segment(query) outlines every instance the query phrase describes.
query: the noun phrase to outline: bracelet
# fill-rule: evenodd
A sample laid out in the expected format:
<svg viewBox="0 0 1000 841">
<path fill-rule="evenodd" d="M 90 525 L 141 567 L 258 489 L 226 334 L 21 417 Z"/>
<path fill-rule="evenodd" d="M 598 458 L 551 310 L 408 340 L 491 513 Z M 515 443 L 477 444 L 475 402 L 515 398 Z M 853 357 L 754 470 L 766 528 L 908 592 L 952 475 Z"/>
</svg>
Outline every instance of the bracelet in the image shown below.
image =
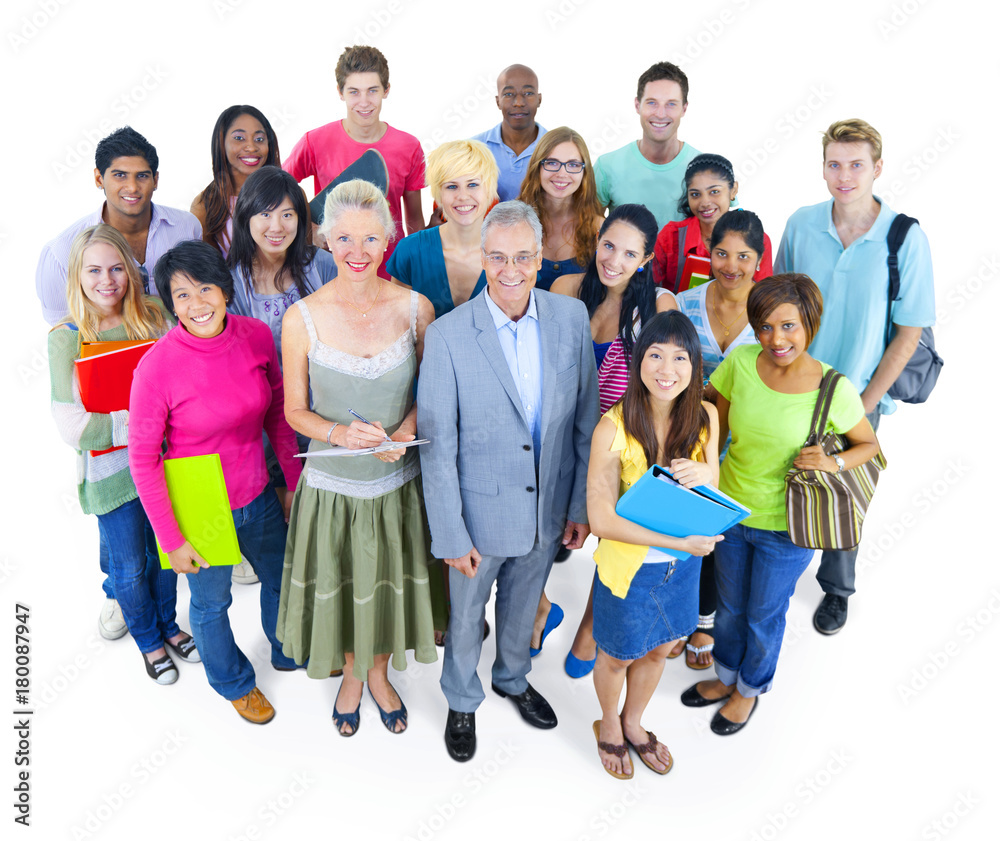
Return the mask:
<svg viewBox="0 0 1000 841">
<path fill-rule="evenodd" d="M 326 439 L 327 444 L 332 447 L 331 437 L 334 430 L 339 424 L 338 422 L 334 422 L 330 428 L 327 434 Z"/>
</svg>

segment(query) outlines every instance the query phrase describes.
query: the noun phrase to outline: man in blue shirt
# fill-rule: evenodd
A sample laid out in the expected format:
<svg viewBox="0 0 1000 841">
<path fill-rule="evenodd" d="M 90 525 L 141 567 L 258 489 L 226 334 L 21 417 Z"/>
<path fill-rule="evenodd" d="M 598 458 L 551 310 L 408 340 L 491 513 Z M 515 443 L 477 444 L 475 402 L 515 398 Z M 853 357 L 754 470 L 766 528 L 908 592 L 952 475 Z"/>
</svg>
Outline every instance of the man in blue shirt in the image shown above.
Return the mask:
<svg viewBox="0 0 1000 841">
<path fill-rule="evenodd" d="M 491 129 L 472 138 L 486 144 L 496 160 L 500 173 L 497 190 L 500 201 L 514 200 L 519 196 L 521 183 L 538 140 L 547 130 L 535 121 L 535 115 L 543 97 L 538 90 L 538 80 L 534 71 L 523 65 L 515 64 L 506 68 L 498 77 L 496 102 L 503 115 L 501 123 Z"/>
<path fill-rule="evenodd" d="M 859 390 L 869 420 L 877 430 L 880 415 L 893 413 L 896 407 L 887 393 L 915 351 L 923 327 L 934 325 L 935 311 L 932 266 L 927 238 L 918 226 L 911 227 L 899 252 L 900 292 L 888 311 L 887 234 L 896 213 L 873 194 L 873 184 L 882 172 L 882 140 L 878 132 L 863 120 L 854 119 L 834 122 L 823 136 L 824 177 L 833 200 L 797 210 L 788 221 L 775 261 L 775 272 L 802 272 L 814 280 L 823 294 L 823 318 L 808 352 L 847 376 Z M 846 622 L 848 597 L 854 593 L 856 550 L 824 552 L 817 578 L 826 594 L 814 617 L 814 627 L 823 634 L 837 633 Z M 893 324 L 890 342 L 886 343 L 887 313 Z"/>
</svg>

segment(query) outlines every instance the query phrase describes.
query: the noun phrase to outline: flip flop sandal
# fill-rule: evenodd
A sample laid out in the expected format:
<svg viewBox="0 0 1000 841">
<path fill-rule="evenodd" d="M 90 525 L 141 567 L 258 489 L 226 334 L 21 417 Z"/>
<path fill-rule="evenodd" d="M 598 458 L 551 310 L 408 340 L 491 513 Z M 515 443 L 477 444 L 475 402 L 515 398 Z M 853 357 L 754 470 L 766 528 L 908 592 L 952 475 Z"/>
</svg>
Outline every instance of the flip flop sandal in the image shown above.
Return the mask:
<svg viewBox="0 0 1000 841">
<path fill-rule="evenodd" d="M 694 654 L 695 658 L 694 665 L 685 658 L 687 667 L 693 670 L 699 671 L 708 669 L 712 667 L 715 663 L 701 664 L 697 663 L 697 658 L 701 653 L 711 652 L 714 648 L 714 639 L 713 642 L 703 646 L 696 647 L 689 644 L 686 645 L 686 650 Z"/>
<path fill-rule="evenodd" d="M 628 747 L 624 743 L 616 745 L 609 743 L 600 741 L 599 735 L 601 722 L 598 720 L 593 722 L 593 730 L 598 743 L 599 752 L 603 752 L 609 754 L 622 758 L 628 753 Z M 632 779 L 634 773 L 634 769 L 627 774 L 618 773 L 611 770 L 601 764 L 603 769 L 609 774 L 617 779 L 624 780 Z"/>
<path fill-rule="evenodd" d="M 637 753 L 639 760 L 651 770 L 660 775 L 665 775 L 673 768 L 673 756 L 668 752 L 668 759 L 663 770 L 656 768 L 647 757 L 646 754 L 655 753 L 657 747 L 659 743 L 655 735 L 649 731 L 645 731 L 648 738 L 648 740 L 645 744 L 637 745 L 633 743 L 626 738 L 626 743 Z"/>
</svg>

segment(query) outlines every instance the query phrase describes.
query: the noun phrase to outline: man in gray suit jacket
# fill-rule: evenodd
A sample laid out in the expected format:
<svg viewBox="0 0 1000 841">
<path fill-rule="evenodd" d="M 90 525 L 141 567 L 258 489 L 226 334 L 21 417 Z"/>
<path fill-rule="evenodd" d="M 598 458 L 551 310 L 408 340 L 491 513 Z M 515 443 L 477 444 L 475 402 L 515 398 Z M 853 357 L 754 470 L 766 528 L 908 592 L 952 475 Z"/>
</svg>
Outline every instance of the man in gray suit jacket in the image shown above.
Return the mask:
<svg viewBox="0 0 1000 841">
<path fill-rule="evenodd" d="M 534 210 L 520 201 L 497 204 L 482 226 L 482 259 L 488 282 L 486 291 L 428 326 L 418 386 L 418 430 L 431 442 L 421 448 L 421 465 L 433 554 L 450 565 L 451 611 L 441 682 L 450 707 L 444 740 L 451 756 L 460 762 L 471 758 L 475 750 L 475 711 L 485 696 L 476 672 L 482 647 L 485 607 L 496 580 L 497 655 L 492 672 L 492 689 L 502 697 L 510 697 L 527 723 L 544 729 L 557 726 L 551 706 L 527 682 L 530 640 L 539 599 L 558 546 L 579 549 L 587 537 L 586 478 L 591 436 L 598 417 L 597 379 L 587 310 L 581 301 L 533 289 L 541 260 L 542 229 Z"/>
</svg>

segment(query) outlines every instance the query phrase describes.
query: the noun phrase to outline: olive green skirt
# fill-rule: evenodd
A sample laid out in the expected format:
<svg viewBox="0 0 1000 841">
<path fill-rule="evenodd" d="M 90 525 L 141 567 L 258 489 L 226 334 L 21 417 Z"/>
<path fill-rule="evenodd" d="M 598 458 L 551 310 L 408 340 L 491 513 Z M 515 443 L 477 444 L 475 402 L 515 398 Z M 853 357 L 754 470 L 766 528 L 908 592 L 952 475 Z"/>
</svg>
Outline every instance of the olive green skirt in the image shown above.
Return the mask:
<svg viewBox="0 0 1000 841">
<path fill-rule="evenodd" d="M 446 615 L 441 561 L 432 558 L 420 476 L 375 499 L 357 498 L 299 484 L 292 502 L 276 631 L 285 655 L 300 665 L 307 662 L 307 674 L 313 678 L 325 678 L 345 665 L 345 653 L 354 653 L 353 674 L 364 681 L 376 655 L 389 653 L 394 670 L 405 670 L 408 649 L 421 664 L 437 661 L 433 631 L 446 628 Z"/>
</svg>

